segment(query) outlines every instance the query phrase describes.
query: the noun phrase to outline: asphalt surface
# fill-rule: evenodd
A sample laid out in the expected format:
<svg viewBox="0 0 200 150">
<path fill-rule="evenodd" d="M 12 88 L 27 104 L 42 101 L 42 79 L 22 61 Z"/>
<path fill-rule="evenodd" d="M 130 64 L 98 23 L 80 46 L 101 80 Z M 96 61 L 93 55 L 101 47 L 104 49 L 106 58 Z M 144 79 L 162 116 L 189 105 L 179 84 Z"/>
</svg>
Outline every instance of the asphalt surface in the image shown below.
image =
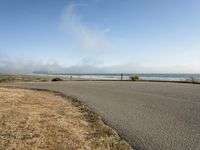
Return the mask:
<svg viewBox="0 0 200 150">
<path fill-rule="evenodd" d="M 102 117 L 105 122 L 113 128 L 117 130 L 120 135 L 136 150 L 200 150 L 200 85 L 173 83 L 134 82 L 90 81 L 69 81 L 67 82 L 45 83 L 24 83 L 4 84 L 7 85 L 11 85 L 17 87 L 48 89 L 61 92 L 66 95 L 75 97 L 86 104 Z"/>
</svg>

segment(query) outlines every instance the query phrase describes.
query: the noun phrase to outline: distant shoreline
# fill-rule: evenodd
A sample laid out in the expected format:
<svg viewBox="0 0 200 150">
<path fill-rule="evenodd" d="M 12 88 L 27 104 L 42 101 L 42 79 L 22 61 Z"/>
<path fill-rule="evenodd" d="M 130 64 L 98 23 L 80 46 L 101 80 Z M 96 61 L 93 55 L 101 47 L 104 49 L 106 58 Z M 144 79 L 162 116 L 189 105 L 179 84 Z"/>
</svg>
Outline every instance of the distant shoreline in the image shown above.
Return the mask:
<svg viewBox="0 0 200 150">
<path fill-rule="evenodd" d="M 88 76 L 84 78 L 85 77 L 79 76 L 69 76 L 51 75 L 0 75 L 0 83 L 7 82 L 50 82 L 55 78 L 59 78 L 63 81 L 116 81 L 133 82 L 158 82 L 175 83 L 179 83 L 196 84 L 200 84 L 200 79 L 198 78 L 187 78 L 184 80 L 172 80 L 154 79 L 143 79 L 143 78 L 139 76 L 141 78 L 137 81 L 132 81 L 128 78 L 130 77 L 123 78 L 121 81 L 121 78 L 116 79 L 116 78 L 96 78 L 91 78 Z"/>
<path fill-rule="evenodd" d="M 122 77 L 124 81 L 125 80 L 130 80 L 130 77 L 133 76 L 139 76 L 140 78 L 140 79 L 149 81 L 158 81 L 156 80 L 163 81 L 184 81 L 192 78 L 200 80 L 200 73 L 190 73 L 190 74 L 185 73 L 179 74 L 181 73 L 50 73 L 46 74 L 34 74 L 37 75 L 53 77 L 60 77 L 73 78 L 91 80 L 121 80 Z"/>
</svg>

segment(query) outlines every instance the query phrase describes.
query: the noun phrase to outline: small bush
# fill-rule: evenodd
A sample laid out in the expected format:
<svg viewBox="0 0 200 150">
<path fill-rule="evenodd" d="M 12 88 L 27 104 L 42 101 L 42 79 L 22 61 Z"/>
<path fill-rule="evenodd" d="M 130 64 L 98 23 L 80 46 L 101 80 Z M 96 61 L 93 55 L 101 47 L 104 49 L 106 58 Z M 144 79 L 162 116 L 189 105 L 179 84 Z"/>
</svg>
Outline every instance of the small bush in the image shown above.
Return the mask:
<svg viewBox="0 0 200 150">
<path fill-rule="evenodd" d="M 200 81 L 194 77 L 190 76 L 192 77 L 188 77 L 190 78 L 186 80 L 188 82 L 193 83 L 196 84 L 194 83 L 199 83 Z"/>
<path fill-rule="evenodd" d="M 53 78 L 52 81 L 62 81 L 62 79 L 58 78 Z"/>
<path fill-rule="evenodd" d="M 129 78 L 133 81 L 137 81 L 140 80 L 139 76 L 133 76 Z"/>
</svg>

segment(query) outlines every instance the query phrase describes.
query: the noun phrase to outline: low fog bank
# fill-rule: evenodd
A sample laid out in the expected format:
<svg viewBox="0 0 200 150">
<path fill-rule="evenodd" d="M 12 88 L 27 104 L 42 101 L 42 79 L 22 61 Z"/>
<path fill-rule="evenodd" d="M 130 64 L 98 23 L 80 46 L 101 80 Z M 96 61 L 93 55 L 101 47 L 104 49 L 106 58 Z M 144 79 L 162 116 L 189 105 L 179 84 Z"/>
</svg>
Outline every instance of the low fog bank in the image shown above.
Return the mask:
<svg viewBox="0 0 200 150">
<path fill-rule="evenodd" d="M 159 66 L 155 67 L 151 66 L 146 66 L 130 64 L 117 65 L 109 66 L 99 66 L 84 64 L 79 64 L 70 66 L 64 65 L 62 65 L 57 62 L 53 61 L 53 62 L 49 61 L 43 62 L 38 62 L 30 60 L 15 60 L 15 61 L 4 58 L 0 58 L 0 73 L 3 74 L 33 74 L 34 72 L 38 72 L 59 73 L 122 73 L 120 72 L 127 73 L 196 73 L 200 72 L 199 70 L 200 66 L 192 66 L 194 67 L 186 66 L 162 66 L 164 67 Z"/>
</svg>

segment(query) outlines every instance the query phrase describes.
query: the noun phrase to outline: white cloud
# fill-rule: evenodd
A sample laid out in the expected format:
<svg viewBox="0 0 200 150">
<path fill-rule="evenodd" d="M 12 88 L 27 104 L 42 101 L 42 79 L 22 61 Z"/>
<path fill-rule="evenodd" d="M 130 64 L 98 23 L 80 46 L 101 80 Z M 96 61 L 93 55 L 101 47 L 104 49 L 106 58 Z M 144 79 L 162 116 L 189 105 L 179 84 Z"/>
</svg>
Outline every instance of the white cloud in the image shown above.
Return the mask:
<svg viewBox="0 0 200 150">
<path fill-rule="evenodd" d="M 82 20 L 82 16 L 80 15 L 78 15 L 77 11 L 76 13 L 77 7 L 90 7 L 86 4 L 77 4 L 73 3 L 73 4 L 68 5 L 63 13 L 62 18 L 62 28 L 70 37 L 74 43 L 74 44 L 78 46 L 79 49 L 83 50 L 96 51 L 100 50 L 100 51 L 108 49 L 112 46 L 111 45 L 108 38 L 107 39 L 106 35 L 110 30 L 109 28 L 98 30 L 96 30 L 92 29 L 85 24 L 84 24 Z"/>
</svg>

